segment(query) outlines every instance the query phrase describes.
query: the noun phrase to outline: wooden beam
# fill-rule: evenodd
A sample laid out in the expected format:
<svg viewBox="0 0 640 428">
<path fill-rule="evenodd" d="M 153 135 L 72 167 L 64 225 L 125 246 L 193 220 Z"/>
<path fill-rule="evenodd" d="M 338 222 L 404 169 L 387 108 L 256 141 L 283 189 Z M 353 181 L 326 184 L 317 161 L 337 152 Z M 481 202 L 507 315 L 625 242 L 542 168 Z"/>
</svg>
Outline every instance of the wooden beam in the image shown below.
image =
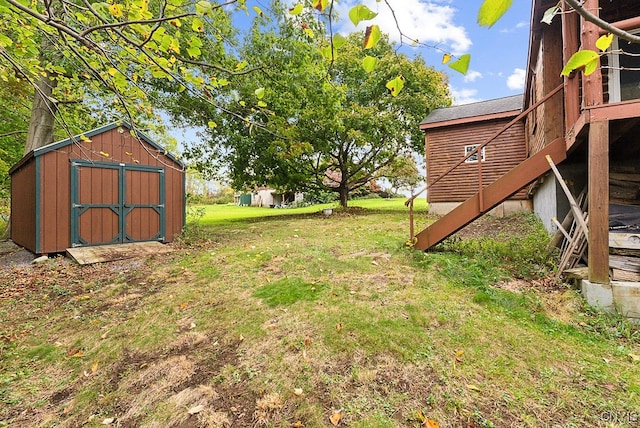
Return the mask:
<svg viewBox="0 0 640 428">
<path fill-rule="evenodd" d="M 563 64 L 567 63 L 572 55 L 577 52 L 579 48 L 578 31 L 579 16 L 575 13 L 569 13 L 570 6 L 564 5 L 565 11 L 561 16 L 562 20 L 563 60 Z M 579 90 L 580 80 L 575 73 L 573 76 L 566 76 L 564 79 L 565 124 L 565 129 L 571 129 L 580 115 L 580 101 Z"/>
<path fill-rule="evenodd" d="M 589 129 L 588 154 L 589 235 L 588 240 L 588 253 L 589 281 L 597 283 L 609 283 L 609 121 L 600 121 L 591 123 Z"/>
<path fill-rule="evenodd" d="M 603 93 L 601 68 L 597 67 L 595 71 L 588 76 L 583 73 L 583 98 L 585 107 L 596 105 L 601 105 L 603 102 Z M 595 49 L 595 44 L 599 36 L 599 27 L 581 18 L 581 40 L 583 49 Z M 599 13 L 599 0 L 585 0 L 582 6 L 597 16 Z"/>
</svg>

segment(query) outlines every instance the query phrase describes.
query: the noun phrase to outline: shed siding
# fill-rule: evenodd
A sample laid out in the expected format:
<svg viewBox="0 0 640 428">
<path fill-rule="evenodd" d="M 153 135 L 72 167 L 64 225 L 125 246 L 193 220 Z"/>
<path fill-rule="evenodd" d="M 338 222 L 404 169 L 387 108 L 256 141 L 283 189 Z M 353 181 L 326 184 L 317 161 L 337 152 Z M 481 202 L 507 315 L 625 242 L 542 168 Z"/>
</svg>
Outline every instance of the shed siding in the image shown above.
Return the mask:
<svg viewBox="0 0 640 428">
<path fill-rule="evenodd" d="M 165 175 L 165 242 L 171 242 L 181 233 L 184 222 L 184 182 L 182 166 L 149 144 L 131 136 L 128 129 L 117 127 L 91 137 L 91 141 L 78 141 L 38 155 L 21 166 L 12 174 L 12 182 L 20 182 L 19 189 L 12 186 L 12 215 L 15 227 L 12 233 L 12 240 L 36 253 L 50 253 L 63 251 L 71 246 L 71 160 L 81 160 L 140 166 L 149 166 L 163 168 Z M 81 202 L 95 202 L 106 203 L 117 202 L 118 194 L 117 169 L 101 168 L 81 168 L 79 184 L 79 197 Z M 110 242 L 117 230 L 117 217 L 110 208 L 93 208 L 79 217 L 79 227 L 82 237 L 89 242 Z M 130 188 L 127 202 L 140 203 L 160 203 L 158 173 L 140 173 L 127 170 Z M 131 229 L 128 235 L 137 240 L 153 239 L 160 227 L 159 217 L 155 210 L 147 208 L 138 208 L 133 210 L 127 220 Z M 36 187 L 35 161 L 40 163 L 39 226 L 35 225 Z M 35 249 L 37 229 L 40 231 L 40 247 Z"/>
<path fill-rule="evenodd" d="M 480 144 L 488 139 L 506 124 L 510 119 L 474 123 L 431 129 L 426 133 L 427 169 L 427 183 L 431 183 L 436 178 L 461 159 L 465 154 L 464 147 L 468 145 Z M 524 141 L 524 127 L 522 123 L 517 123 L 488 145 L 485 149 L 485 160 L 482 164 L 482 181 L 485 186 L 495 181 L 526 158 L 526 149 Z M 428 202 L 457 202 L 464 201 L 478 192 L 478 163 L 464 163 L 454 170 L 428 190 L 427 197 Z M 526 191 L 522 190 L 510 199 L 526 199 Z"/>
<path fill-rule="evenodd" d="M 33 158 L 30 163 L 21 168 L 14 173 L 11 178 L 11 191 L 12 195 L 11 202 L 11 230 L 12 240 L 17 244 L 35 253 L 37 252 L 36 245 L 36 164 Z"/>
</svg>

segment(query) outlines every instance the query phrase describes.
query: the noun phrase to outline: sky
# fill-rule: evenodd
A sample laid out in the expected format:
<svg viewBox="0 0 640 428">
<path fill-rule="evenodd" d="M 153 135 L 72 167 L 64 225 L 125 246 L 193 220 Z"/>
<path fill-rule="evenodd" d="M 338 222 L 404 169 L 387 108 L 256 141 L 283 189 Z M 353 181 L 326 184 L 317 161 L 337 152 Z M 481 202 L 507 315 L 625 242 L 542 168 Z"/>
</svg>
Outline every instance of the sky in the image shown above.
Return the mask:
<svg viewBox="0 0 640 428">
<path fill-rule="evenodd" d="M 531 2 L 519 0 L 515 1 L 510 9 L 492 28 L 480 27 L 477 23 L 477 13 L 482 2 L 478 0 L 389 0 L 402 30 L 406 35 L 432 47 L 419 46 L 402 48 L 409 55 L 421 54 L 429 64 L 449 75 L 450 89 L 456 105 L 520 94 L 523 90 L 528 49 Z M 363 3 L 379 15 L 374 20 L 394 41 L 399 41 L 399 33 L 393 17 L 385 3 L 374 0 L 343 0 L 338 3 L 338 11 L 341 18 L 338 32 L 349 32 L 354 30 L 354 26 L 347 17 L 350 9 L 354 4 Z M 443 51 L 457 55 L 468 53 L 472 56 L 468 74 L 463 75 L 442 64 Z M 363 29 L 368 23 L 362 22 L 357 29 Z"/>
</svg>

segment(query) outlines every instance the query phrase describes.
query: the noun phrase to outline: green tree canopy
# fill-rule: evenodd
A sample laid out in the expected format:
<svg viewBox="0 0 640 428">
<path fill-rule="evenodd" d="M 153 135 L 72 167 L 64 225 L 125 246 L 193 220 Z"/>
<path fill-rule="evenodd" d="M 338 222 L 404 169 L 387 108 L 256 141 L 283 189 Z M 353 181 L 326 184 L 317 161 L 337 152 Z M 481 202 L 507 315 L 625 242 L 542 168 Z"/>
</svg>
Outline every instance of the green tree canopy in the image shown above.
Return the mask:
<svg viewBox="0 0 640 428">
<path fill-rule="evenodd" d="M 240 50 L 243 57 L 261 71 L 230 82 L 231 94 L 223 99 L 223 108 L 212 108 L 197 98 L 183 97 L 171 100 L 178 105 L 190 104 L 197 114 L 185 115 L 177 108 L 172 109 L 179 121 L 206 128 L 206 144 L 191 145 L 187 153 L 200 170 L 211 172 L 220 167 L 229 176 L 236 188 L 270 185 L 283 190 L 329 189 L 339 193 L 342 205 L 346 206 L 349 192 L 377 178 L 381 170 L 399 156 L 415 151 L 424 152 L 424 140 L 418 124 L 430 110 L 450 104 L 446 76 L 427 66 L 420 57 L 413 59 L 397 53 L 384 35 L 374 47 L 364 50 L 364 34 L 354 34 L 333 43 L 333 54 L 330 45 L 310 38 L 307 30 L 313 23 L 305 17 L 306 27 L 300 26 L 296 20 L 282 20 L 278 28 L 266 30 L 257 26 Z M 240 118 L 224 114 L 228 109 L 240 112 Z M 374 68 L 363 66 L 369 61 L 378 62 Z M 402 86 L 401 92 L 388 81 Z"/>
</svg>

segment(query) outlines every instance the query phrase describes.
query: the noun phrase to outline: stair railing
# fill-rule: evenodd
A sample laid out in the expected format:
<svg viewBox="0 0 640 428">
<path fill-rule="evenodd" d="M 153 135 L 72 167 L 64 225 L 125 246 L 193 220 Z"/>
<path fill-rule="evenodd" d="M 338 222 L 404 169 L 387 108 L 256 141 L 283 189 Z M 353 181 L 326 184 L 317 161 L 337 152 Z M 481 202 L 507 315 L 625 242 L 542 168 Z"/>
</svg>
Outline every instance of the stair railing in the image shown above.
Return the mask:
<svg viewBox="0 0 640 428">
<path fill-rule="evenodd" d="M 414 221 L 413 202 L 419 195 L 426 191 L 461 165 L 476 153 L 478 160 L 478 192 L 479 208 L 480 212 L 484 212 L 484 205 L 482 175 L 482 159 L 481 154 L 483 149 L 506 131 L 512 126 L 517 123 L 538 107 L 543 104 L 563 89 L 564 82 L 555 88 L 538 101 L 529 107 L 478 146 L 473 150 L 468 153 L 459 161 L 443 173 L 436 177 L 432 182 L 427 184 L 424 188 L 405 201 L 405 206 L 409 207 L 410 231 L 410 238 L 409 243 L 411 247 L 415 244 Z"/>
</svg>

